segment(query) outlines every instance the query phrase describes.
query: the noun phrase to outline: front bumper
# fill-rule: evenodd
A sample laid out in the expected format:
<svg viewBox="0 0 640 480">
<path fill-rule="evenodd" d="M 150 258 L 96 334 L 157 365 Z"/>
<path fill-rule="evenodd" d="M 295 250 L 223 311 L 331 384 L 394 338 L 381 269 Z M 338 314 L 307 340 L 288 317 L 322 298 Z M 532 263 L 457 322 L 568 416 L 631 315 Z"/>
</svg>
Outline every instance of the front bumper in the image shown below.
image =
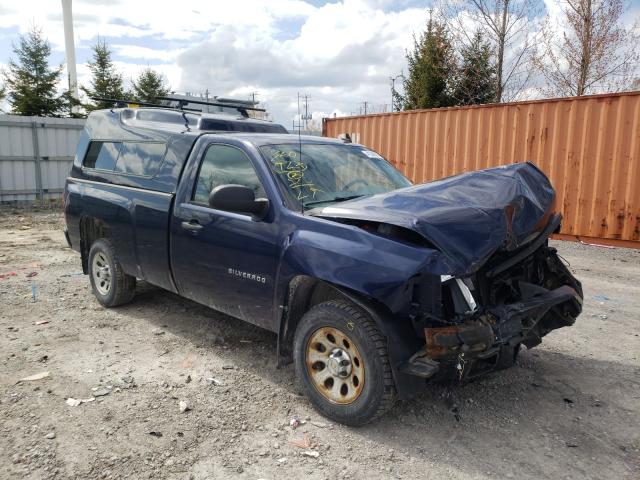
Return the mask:
<svg viewBox="0 0 640 480">
<path fill-rule="evenodd" d="M 473 317 L 462 323 L 440 327 L 428 327 L 424 329 L 426 342 L 424 347 L 413 355 L 400 369 L 404 373 L 425 378 L 450 377 L 452 370 L 463 380 L 513 365 L 521 343 L 530 348 L 540 343 L 542 337 L 551 330 L 565 326 L 573 325 L 582 308 L 582 293 L 567 285 L 551 290 L 537 287 L 528 299 L 519 302 L 487 308 L 484 312 Z"/>
</svg>

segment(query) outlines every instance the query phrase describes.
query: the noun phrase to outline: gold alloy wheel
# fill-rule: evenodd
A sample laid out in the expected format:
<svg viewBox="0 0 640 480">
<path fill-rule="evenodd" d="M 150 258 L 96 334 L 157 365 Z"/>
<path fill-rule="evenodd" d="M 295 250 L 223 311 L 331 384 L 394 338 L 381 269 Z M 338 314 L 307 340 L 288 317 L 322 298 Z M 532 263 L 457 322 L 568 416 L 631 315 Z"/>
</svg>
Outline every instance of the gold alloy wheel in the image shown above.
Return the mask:
<svg viewBox="0 0 640 480">
<path fill-rule="evenodd" d="M 332 403 L 341 404 L 349 404 L 355 401 L 362 392 L 365 381 L 365 370 L 362 357 L 354 343 L 346 334 L 334 327 L 323 327 L 314 331 L 307 342 L 305 356 L 307 370 L 314 386 L 322 396 Z"/>
</svg>

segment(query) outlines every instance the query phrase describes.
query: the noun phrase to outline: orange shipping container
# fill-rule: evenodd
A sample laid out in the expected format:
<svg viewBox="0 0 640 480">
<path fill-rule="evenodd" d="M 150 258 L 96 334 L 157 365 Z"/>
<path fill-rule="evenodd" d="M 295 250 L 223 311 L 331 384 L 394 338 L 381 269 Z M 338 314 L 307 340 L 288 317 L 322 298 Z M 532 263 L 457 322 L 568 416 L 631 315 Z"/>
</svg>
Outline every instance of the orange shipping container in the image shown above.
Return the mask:
<svg viewBox="0 0 640 480">
<path fill-rule="evenodd" d="M 467 171 L 531 160 L 550 177 L 557 193 L 557 205 L 564 217 L 560 238 L 612 245 L 640 248 L 640 92 L 623 93 L 489 105 L 424 110 L 328 119 L 323 121 L 323 136 L 336 137 L 342 133 L 349 133 L 354 141 L 379 152 L 415 183 L 426 182 Z"/>
</svg>

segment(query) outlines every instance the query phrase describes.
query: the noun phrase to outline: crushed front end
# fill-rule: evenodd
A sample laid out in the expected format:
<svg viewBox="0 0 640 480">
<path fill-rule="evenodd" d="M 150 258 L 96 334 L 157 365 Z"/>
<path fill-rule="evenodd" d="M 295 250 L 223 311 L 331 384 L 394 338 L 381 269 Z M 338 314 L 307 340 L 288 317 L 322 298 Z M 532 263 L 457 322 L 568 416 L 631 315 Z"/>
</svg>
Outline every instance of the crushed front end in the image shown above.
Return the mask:
<svg viewBox="0 0 640 480">
<path fill-rule="evenodd" d="M 560 222 L 560 215 L 555 215 L 550 218 L 546 228 L 533 240 L 512 251 L 502 250 L 497 252 L 474 274 L 460 278 L 445 276 L 426 275 L 415 280 L 411 316 L 415 334 L 424 339 L 424 345 L 400 369 L 405 373 L 435 380 L 450 380 L 455 377 L 463 381 L 513 365 L 521 345 L 531 348 L 539 344 L 545 335 L 555 329 L 572 325 L 582 309 L 583 294 L 580 282 L 574 278 L 557 254 L 556 250 L 548 245 L 548 237 Z"/>
</svg>

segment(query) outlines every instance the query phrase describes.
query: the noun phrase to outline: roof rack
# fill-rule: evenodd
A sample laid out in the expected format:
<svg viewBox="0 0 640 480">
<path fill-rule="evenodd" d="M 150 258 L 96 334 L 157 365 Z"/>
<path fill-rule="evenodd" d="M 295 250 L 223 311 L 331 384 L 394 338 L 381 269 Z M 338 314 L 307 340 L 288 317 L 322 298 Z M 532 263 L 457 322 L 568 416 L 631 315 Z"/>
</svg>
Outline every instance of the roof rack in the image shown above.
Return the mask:
<svg viewBox="0 0 640 480">
<path fill-rule="evenodd" d="M 177 102 L 177 105 L 165 104 L 159 104 L 141 101 L 133 99 L 115 99 L 99 97 L 89 97 L 91 100 L 114 104 L 116 108 L 125 108 L 130 105 L 134 105 L 151 108 L 168 109 L 184 112 L 192 112 L 197 114 L 208 113 L 196 108 L 187 108 L 186 105 L 190 104 L 217 106 L 236 109 L 242 117 L 249 118 L 248 110 L 265 112 L 265 109 L 253 107 L 255 103 L 251 101 L 237 100 L 221 98 L 216 102 L 208 102 L 197 100 L 186 99 L 160 96 L 156 99 L 172 102 Z"/>
<path fill-rule="evenodd" d="M 189 104 L 203 105 L 225 107 L 234 107 L 238 109 L 265 112 L 265 109 L 253 107 L 254 103 L 250 101 L 237 100 L 221 98 L 218 98 L 216 102 L 212 102 L 179 98 L 161 96 L 157 99 L 178 102 L 178 108 L 182 108 Z"/>
<path fill-rule="evenodd" d="M 187 108 L 176 106 L 157 104 L 146 102 L 139 101 L 134 99 L 115 99 L 96 97 L 88 97 L 92 100 L 108 103 L 114 103 L 117 108 L 125 108 L 131 105 L 136 105 L 146 107 L 158 108 L 171 109 L 191 111 L 200 113 L 200 110 Z M 161 99 L 164 97 L 156 97 Z"/>
</svg>

